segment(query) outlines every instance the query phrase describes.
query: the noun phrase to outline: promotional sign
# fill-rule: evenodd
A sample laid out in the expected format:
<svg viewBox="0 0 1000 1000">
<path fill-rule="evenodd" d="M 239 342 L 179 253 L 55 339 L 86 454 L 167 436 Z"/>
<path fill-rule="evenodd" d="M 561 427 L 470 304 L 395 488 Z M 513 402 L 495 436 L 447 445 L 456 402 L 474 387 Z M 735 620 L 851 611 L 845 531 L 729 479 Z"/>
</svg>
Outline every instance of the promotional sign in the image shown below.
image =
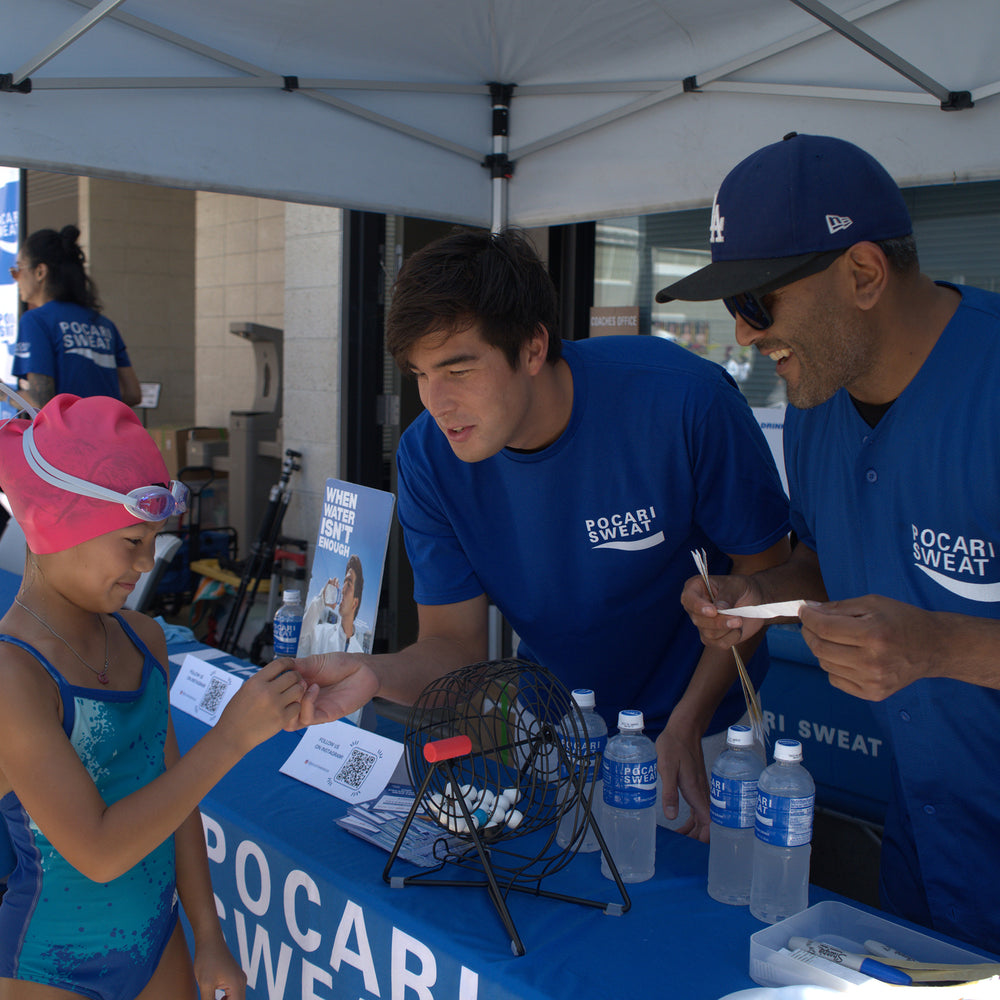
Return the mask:
<svg viewBox="0 0 1000 1000">
<path fill-rule="evenodd" d="M 325 486 L 323 508 L 298 648 L 298 656 L 328 652 L 371 652 L 374 635 L 385 557 L 395 497 L 390 493 L 329 478 Z"/>
<path fill-rule="evenodd" d="M 17 336 L 17 325 L 19 306 L 18 290 L 15 280 L 10 273 L 10 268 L 15 266 L 19 244 L 20 171 L 16 168 L 0 167 L 0 381 L 13 385 L 12 372 L 13 354 Z"/>
</svg>

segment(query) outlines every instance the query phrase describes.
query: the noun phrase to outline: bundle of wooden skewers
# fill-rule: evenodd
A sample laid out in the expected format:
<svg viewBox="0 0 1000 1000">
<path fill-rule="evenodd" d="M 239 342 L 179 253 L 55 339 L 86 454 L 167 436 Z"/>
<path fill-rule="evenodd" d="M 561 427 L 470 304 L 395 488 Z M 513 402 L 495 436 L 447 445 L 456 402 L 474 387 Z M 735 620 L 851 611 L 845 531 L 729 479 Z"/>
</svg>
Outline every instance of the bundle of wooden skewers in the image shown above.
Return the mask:
<svg viewBox="0 0 1000 1000">
<path fill-rule="evenodd" d="M 765 748 L 768 744 L 760 701 L 739 650 L 734 646 L 732 650 L 745 700 L 749 719 L 755 739 Z M 690 552 L 705 585 L 710 598 L 714 601 L 715 594 L 708 575 L 707 553 L 703 548 Z"/>
</svg>

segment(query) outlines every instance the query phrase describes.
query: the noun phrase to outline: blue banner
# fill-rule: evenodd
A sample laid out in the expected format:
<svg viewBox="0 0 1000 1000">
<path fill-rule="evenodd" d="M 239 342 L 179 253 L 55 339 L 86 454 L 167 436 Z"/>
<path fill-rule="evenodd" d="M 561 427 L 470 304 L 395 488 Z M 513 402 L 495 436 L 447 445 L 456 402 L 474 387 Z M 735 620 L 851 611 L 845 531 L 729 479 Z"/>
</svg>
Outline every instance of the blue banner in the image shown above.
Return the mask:
<svg viewBox="0 0 1000 1000">
<path fill-rule="evenodd" d="M 20 194 L 20 172 L 17 168 L 0 167 L 0 381 L 12 384 L 12 364 L 14 348 L 17 337 L 17 325 L 19 305 L 17 286 L 8 269 L 15 265 L 20 239 L 19 212 Z"/>
</svg>

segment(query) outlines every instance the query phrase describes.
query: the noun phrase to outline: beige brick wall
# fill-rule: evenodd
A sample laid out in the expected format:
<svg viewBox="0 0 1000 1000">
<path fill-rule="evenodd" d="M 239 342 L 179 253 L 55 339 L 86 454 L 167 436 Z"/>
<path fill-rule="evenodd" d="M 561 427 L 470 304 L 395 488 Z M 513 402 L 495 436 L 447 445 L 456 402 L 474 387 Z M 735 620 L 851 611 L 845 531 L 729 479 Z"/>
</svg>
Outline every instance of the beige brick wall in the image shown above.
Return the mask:
<svg viewBox="0 0 1000 1000">
<path fill-rule="evenodd" d="M 230 411 L 249 409 L 253 403 L 256 374 L 252 347 L 248 341 L 229 333 L 230 322 L 254 322 L 281 329 L 284 325 L 284 275 L 285 203 L 242 196 L 200 192 L 196 194 L 196 236 L 194 257 L 196 420 L 199 425 L 228 426 Z"/>
<path fill-rule="evenodd" d="M 252 346 L 229 332 L 230 322 L 256 322 L 283 330 L 283 418 L 281 446 L 303 452 L 302 468 L 291 480 L 293 495 L 282 528 L 283 535 L 308 539 L 311 553 L 318 526 L 325 480 L 340 475 L 341 337 L 344 214 L 341 210 L 199 191 L 196 197 L 197 230 L 195 260 L 197 424 L 227 427 L 231 410 L 247 410 L 253 401 L 255 372 Z M 257 488 L 266 491 L 272 483 L 260 482 Z"/>
<path fill-rule="evenodd" d="M 303 453 L 302 468 L 293 482 L 295 492 L 283 526 L 286 535 L 308 539 L 310 564 L 322 507 L 323 488 L 327 478 L 341 478 L 341 431 L 343 396 L 341 391 L 344 252 L 344 212 L 340 209 L 291 204 L 286 205 L 285 256 L 284 445 Z"/>
</svg>

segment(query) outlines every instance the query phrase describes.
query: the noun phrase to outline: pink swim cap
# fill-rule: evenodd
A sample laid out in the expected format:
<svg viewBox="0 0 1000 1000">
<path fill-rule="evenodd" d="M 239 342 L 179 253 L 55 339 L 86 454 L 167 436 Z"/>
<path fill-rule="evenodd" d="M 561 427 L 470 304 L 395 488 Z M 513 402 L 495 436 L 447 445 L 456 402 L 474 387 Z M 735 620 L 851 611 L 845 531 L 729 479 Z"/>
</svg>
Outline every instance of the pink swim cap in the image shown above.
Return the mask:
<svg viewBox="0 0 1000 1000">
<path fill-rule="evenodd" d="M 125 494 L 137 488 L 156 484 L 169 485 L 169 474 L 160 451 L 132 410 L 126 404 L 107 396 L 80 397 L 60 393 L 40 409 L 31 426 L 38 451 L 47 462 L 66 473 Z M 29 466 L 23 452 L 22 439 L 30 421 L 15 418 L 0 427 L 0 487 L 8 497 L 13 514 L 25 534 L 29 549 L 38 555 L 59 552 L 106 533 L 132 525 L 144 524 L 120 503 L 86 497 L 58 488 L 39 478 Z"/>
</svg>

